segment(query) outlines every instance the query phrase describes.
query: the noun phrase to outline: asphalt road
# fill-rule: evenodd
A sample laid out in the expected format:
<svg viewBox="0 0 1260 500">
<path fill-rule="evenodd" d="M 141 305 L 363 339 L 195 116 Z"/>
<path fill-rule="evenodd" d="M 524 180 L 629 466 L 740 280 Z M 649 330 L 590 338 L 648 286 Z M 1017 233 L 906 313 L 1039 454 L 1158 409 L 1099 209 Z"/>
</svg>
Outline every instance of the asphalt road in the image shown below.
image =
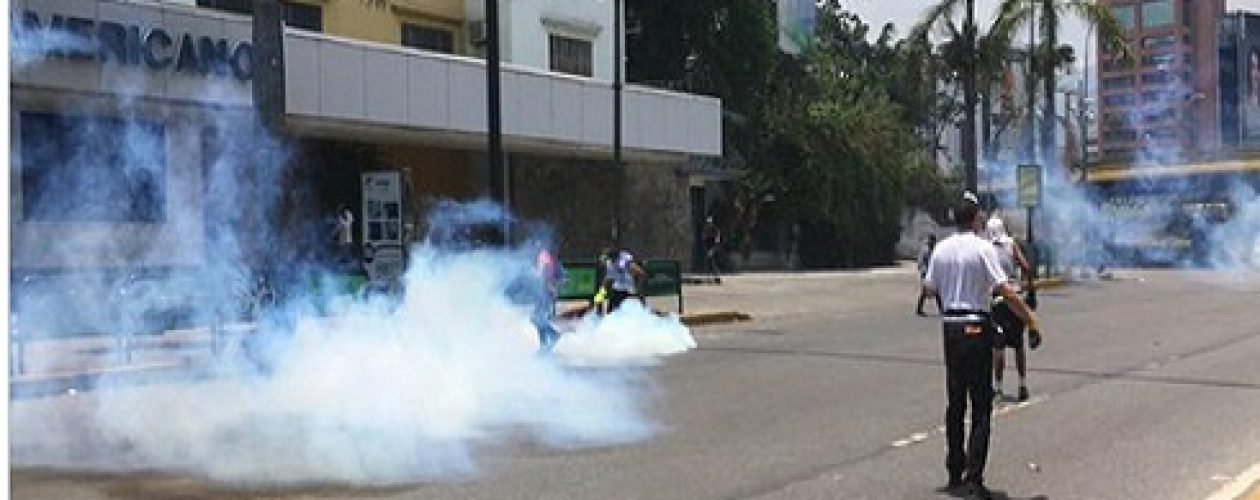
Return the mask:
<svg viewBox="0 0 1260 500">
<path fill-rule="evenodd" d="M 456 480 L 380 488 L 328 486 L 259 490 L 235 489 L 171 474 L 117 474 L 14 469 L 11 476 L 13 498 L 79 499 L 316 498 L 552 499 L 855 498 L 946 498 L 935 490 L 944 483 L 942 422 L 944 387 L 938 322 L 912 315 L 913 274 L 892 272 L 801 278 L 801 287 L 776 279 L 774 302 L 784 308 L 753 322 L 697 329 L 700 349 L 671 359 L 652 373 L 657 390 L 650 409 L 664 429 L 655 439 L 632 445 L 576 450 L 556 450 L 524 443 L 485 450 L 479 475 Z M 1202 499 L 1260 460 L 1260 277 L 1172 271 L 1121 272 L 1121 280 L 1049 290 L 1041 296 L 1046 345 L 1031 355 L 1031 403 L 998 405 L 988 476 L 990 487 L 1013 498 L 1092 499 Z"/>
</svg>

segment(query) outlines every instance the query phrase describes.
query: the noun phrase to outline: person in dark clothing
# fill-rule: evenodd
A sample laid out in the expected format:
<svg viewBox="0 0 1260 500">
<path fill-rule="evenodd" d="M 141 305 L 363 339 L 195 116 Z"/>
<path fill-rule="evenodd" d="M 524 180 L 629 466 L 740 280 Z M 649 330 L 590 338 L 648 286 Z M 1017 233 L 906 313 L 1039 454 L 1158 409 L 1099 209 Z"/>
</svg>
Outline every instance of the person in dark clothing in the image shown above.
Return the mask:
<svg viewBox="0 0 1260 500">
<path fill-rule="evenodd" d="M 702 233 L 702 242 L 704 247 L 706 268 L 711 273 L 715 283 L 720 284 L 721 280 L 720 272 L 718 261 L 719 250 L 722 243 L 722 238 L 721 231 L 715 223 L 713 217 L 709 216 L 706 220 Z"/>
<path fill-rule="evenodd" d="M 948 489 L 953 491 L 966 487 L 973 496 L 991 498 L 983 480 L 990 438 L 990 421 L 994 396 L 991 378 L 996 329 L 990 316 L 991 296 L 995 291 L 1005 299 L 1012 310 L 1028 326 L 1030 348 L 1037 349 L 1041 340 L 1037 319 L 1010 284 L 993 244 L 979 236 L 987 218 L 974 195 L 968 193 L 953 213 L 960 232 L 940 242 L 932 254 L 923 284 L 928 293 L 939 296 L 945 308 L 942 317 L 947 389 L 946 421 Z M 971 405 L 971 429 L 964 449 L 964 418 L 969 401 Z"/>
</svg>

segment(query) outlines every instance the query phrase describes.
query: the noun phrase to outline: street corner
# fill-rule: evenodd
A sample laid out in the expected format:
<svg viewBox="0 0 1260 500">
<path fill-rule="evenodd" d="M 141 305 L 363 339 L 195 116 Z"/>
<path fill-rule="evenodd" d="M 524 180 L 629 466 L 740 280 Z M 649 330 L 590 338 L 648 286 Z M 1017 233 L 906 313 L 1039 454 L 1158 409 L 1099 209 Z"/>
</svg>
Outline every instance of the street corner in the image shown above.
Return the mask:
<svg viewBox="0 0 1260 500">
<path fill-rule="evenodd" d="M 712 325 L 751 321 L 753 319 L 751 315 L 745 313 L 734 311 L 725 311 L 721 312 L 714 312 L 686 314 L 682 316 L 681 320 L 683 324 L 689 327 L 708 326 Z"/>
</svg>

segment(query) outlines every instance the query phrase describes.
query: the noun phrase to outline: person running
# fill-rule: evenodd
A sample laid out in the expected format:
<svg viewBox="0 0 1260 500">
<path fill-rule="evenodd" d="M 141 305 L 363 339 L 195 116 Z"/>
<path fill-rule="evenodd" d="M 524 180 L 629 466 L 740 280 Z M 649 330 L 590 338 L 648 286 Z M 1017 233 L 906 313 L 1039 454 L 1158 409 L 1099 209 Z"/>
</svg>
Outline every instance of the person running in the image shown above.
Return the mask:
<svg viewBox="0 0 1260 500">
<path fill-rule="evenodd" d="M 934 234 L 930 234 L 927 238 L 926 243 L 919 256 L 917 265 L 920 281 L 924 278 L 926 273 L 929 261 L 937 243 L 939 238 Z M 917 301 L 916 312 L 917 316 L 925 316 L 923 309 L 923 304 L 928 295 L 921 287 L 919 296 Z M 943 312 L 939 296 L 933 296 L 934 300 L 936 304 L 938 313 Z"/>
<path fill-rule="evenodd" d="M 536 293 L 533 313 L 531 319 L 539 335 L 540 352 L 546 353 L 551 351 L 559 337 L 559 333 L 553 324 L 556 300 L 564 277 L 562 268 L 548 249 L 540 244 L 535 261 L 535 275 L 539 288 Z"/>
<path fill-rule="evenodd" d="M 1029 397 L 1026 381 L 1026 353 L 1024 347 L 1024 323 L 1011 309 L 1003 297 L 995 295 L 992 310 L 993 319 L 999 330 L 994 349 L 994 363 L 995 397 L 1002 398 L 1005 366 L 1005 351 L 1009 348 L 1015 350 L 1015 359 L 1019 382 L 1017 397 L 1018 401 L 1026 401 Z M 1021 291 L 1016 271 L 1031 279 L 1030 267 L 1017 242 L 1007 233 L 1004 222 L 995 215 L 988 220 L 986 230 L 987 238 L 994 246 L 1006 274 L 1008 283 L 1017 293 Z M 1033 286 L 1029 282 L 1029 290 Z"/>
<path fill-rule="evenodd" d="M 604 277 L 606 288 L 608 292 L 608 305 L 607 312 L 610 314 L 619 308 L 627 298 L 638 295 L 639 282 L 646 276 L 646 272 L 638 264 L 631 253 L 623 250 L 619 251 L 609 248 L 605 257 L 604 264 L 605 268 Z"/>
<path fill-rule="evenodd" d="M 995 329 L 990 316 L 991 295 L 995 290 L 1006 300 L 1012 309 L 1030 328 L 1030 346 L 1036 348 L 1040 342 L 1037 319 L 1010 285 L 994 246 L 978 235 L 984 230 L 986 218 L 974 194 L 967 193 L 953 213 L 959 232 L 939 242 L 931 257 L 923 285 L 930 294 L 939 296 L 945 308 L 942 318 L 947 395 L 946 421 L 948 490 L 954 492 L 966 487 L 975 496 L 990 499 L 991 495 L 983 482 L 989 444 L 993 391 L 991 382 L 993 348 Z M 971 427 L 968 444 L 964 450 L 964 421 L 968 400 L 971 404 Z"/>
</svg>

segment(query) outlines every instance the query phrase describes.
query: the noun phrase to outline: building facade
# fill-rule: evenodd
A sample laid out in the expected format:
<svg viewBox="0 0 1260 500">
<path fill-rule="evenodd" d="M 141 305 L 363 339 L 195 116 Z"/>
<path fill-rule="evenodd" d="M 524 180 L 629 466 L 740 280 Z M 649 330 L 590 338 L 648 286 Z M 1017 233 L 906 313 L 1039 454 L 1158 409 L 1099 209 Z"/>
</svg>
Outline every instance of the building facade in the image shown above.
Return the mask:
<svg viewBox="0 0 1260 500">
<path fill-rule="evenodd" d="M 274 223 L 276 235 L 256 236 L 250 256 L 280 246 L 316 245 L 327 239 L 309 229 L 347 205 L 355 213 L 355 243 L 372 245 L 384 257 L 422 236 L 426 210 L 441 200 L 471 200 L 484 196 L 488 183 L 485 156 L 487 121 L 483 20 L 476 0 L 283 0 L 277 62 L 260 59 L 252 0 L 186 0 L 163 2 L 96 0 L 14 0 L 10 11 L 36 43 L 15 59 L 12 86 L 13 267 L 22 268 L 205 266 L 220 250 L 212 243 L 225 237 L 213 226 L 225 198 L 237 205 L 266 199 L 274 219 L 249 222 L 262 227 Z M 586 256 L 611 240 L 613 194 L 620 192 L 627 201 L 625 242 L 646 257 L 685 259 L 691 249 L 687 177 L 681 173 L 693 158 L 721 155 L 721 108 L 718 99 L 627 85 L 624 92 L 624 179 L 612 167 L 612 1 L 501 1 L 503 34 L 502 115 L 512 211 L 553 224 L 563 254 Z M 274 127 L 252 129 L 260 95 L 276 98 Z M 224 198 L 219 190 L 240 188 L 211 173 L 227 161 L 251 188 Z M 258 88 L 269 63 L 280 71 L 267 93 Z M 70 146 L 83 133 L 96 139 L 87 146 Z M 265 171 L 248 165 L 277 163 L 285 167 Z M 121 197 L 148 201 L 110 204 Z M 250 265 L 277 258 L 258 255 Z"/>
<path fill-rule="evenodd" d="M 1216 124 L 1219 120 L 1217 23 L 1224 12 L 1224 0 L 1107 0 L 1107 4 L 1126 32 L 1133 56 L 1128 62 L 1100 47 L 1098 53 L 1101 69 L 1098 76 L 1100 122 L 1099 147 L 1104 161 L 1171 163 L 1219 149 L 1220 139 Z"/>
</svg>

